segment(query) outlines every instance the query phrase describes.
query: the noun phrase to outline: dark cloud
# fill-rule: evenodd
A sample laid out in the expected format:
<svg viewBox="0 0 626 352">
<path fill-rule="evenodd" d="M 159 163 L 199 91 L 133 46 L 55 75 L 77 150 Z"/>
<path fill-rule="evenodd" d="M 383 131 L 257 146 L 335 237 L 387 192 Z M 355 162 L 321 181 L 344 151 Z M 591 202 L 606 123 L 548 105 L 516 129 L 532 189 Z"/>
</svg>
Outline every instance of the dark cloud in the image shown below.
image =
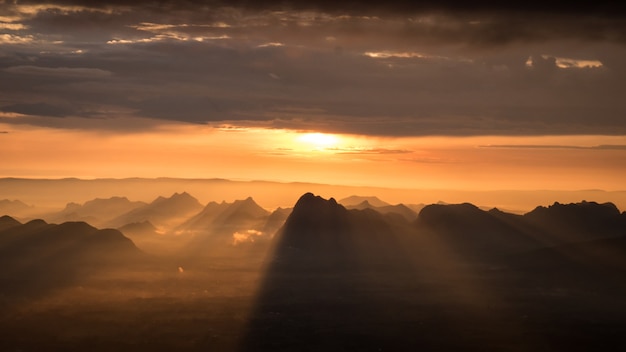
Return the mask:
<svg viewBox="0 0 626 352">
<path fill-rule="evenodd" d="M 45 116 L 52 117 L 64 117 L 70 115 L 74 112 L 72 109 L 65 106 L 61 106 L 53 105 L 45 103 L 24 103 L 20 104 L 14 104 L 5 106 L 1 108 L 1 111 L 6 112 L 10 112 L 27 115 Z"/>
<path fill-rule="evenodd" d="M 8 14 L 25 27 L 0 38 L 3 49 L 0 59 L 0 110 L 32 116 L 3 122 L 62 126 L 57 122 L 46 122 L 45 117 L 73 117 L 62 122 L 65 127 L 84 119 L 133 117 L 142 122 L 147 118 L 178 122 L 245 125 L 383 135 L 458 135 L 625 134 L 626 30 L 626 20 L 614 3 L 595 2 L 586 9 L 572 3 L 556 12 L 551 2 L 460 2 L 382 2 L 278 1 L 272 2 L 126 1 L 28 1 L 6 5 Z M 20 9 L 29 4 L 41 4 L 40 11 Z"/>
<path fill-rule="evenodd" d="M 456 11 L 463 12 L 490 11 L 544 13 L 553 13 L 590 14 L 610 16 L 618 16 L 624 14 L 626 8 L 620 2 L 604 0 L 589 2 L 579 2 L 556 0 L 534 1 L 506 1 L 484 0 L 467 1 L 455 0 L 430 0 L 426 1 L 404 0 L 372 1 L 358 1 L 352 0 L 344 1 L 322 0 L 270 0 L 262 1 L 240 0 L 139 0 L 132 1 L 116 0 L 99 1 L 93 0 L 67 0 L 45 1 L 31 1 L 27 0 L 20 2 L 30 4 L 47 3 L 86 6 L 97 8 L 103 8 L 109 6 L 137 6 L 158 8 L 164 11 L 170 11 L 178 9 L 188 9 L 221 6 L 229 6 L 254 10 L 275 10 L 280 9 L 303 10 L 319 10 L 333 12 L 377 13 L 402 13 L 422 11 Z"/>
</svg>

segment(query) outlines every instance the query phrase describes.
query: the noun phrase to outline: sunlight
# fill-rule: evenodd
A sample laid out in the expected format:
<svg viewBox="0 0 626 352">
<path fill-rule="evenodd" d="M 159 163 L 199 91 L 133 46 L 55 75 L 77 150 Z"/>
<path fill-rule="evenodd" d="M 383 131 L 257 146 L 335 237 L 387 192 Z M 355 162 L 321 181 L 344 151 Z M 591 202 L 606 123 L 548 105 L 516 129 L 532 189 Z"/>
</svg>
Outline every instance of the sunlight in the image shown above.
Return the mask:
<svg viewBox="0 0 626 352">
<path fill-rule="evenodd" d="M 298 137 L 297 140 L 302 143 L 313 145 L 316 149 L 320 149 L 332 147 L 336 146 L 339 142 L 339 138 L 335 135 L 322 133 L 307 133 Z"/>
</svg>

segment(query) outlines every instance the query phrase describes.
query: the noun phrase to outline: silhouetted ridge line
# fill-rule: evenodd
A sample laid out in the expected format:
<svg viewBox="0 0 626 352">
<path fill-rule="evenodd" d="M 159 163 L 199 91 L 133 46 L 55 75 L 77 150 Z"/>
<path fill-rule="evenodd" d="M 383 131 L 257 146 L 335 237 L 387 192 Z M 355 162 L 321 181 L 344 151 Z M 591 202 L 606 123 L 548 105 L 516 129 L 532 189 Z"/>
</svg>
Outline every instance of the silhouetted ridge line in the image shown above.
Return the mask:
<svg viewBox="0 0 626 352">
<path fill-rule="evenodd" d="M 0 231 L 21 225 L 21 223 L 13 218 L 7 215 L 3 215 L 5 216 L 0 217 Z"/>
<path fill-rule="evenodd" d="M 0 266 L 4 268 L 0 273 L 0 293 L 14 293 L 35 294 L 43 290 L 62 287 L 102 269 L 138 264 L 144 257 L 131 241 L 116 229 L 98 229 L 84 222 L 68 222 L 60 224 L 48 224 L 41 220 L 34 220 L 27 223 L 0 230 Z"/>
<path fill-rule="evenodd" d="M 398 243 L 411 234 L 404 233 L 401 228 L 389 222 L 390 218 L 370 209 L 358 210 L 348 210 L 332 198 L 327 199 L 307 193 L 300 197 L 284 224 L 273 239 L 275 250 L 271 259 L 276 262 L 276 269 L 293 268 L 328 268 L 358 270 L 380 266 L 402 266 L 407 264 L 403 255 L 404 247 Z"/>
</svg>

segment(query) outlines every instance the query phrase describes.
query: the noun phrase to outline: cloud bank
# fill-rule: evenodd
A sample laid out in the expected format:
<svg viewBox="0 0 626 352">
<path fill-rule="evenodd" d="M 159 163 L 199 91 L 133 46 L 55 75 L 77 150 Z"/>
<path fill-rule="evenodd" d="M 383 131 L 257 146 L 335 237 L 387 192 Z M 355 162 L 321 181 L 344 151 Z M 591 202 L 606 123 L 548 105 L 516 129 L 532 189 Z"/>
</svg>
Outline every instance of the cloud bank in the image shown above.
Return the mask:
<svg viewBox="0 0 626 352">
<path fill-rule="evenodd" d="M 586 6 L 553 2 L 497 3 L 489 1 L 467 2 L 423 2 L 393 1 L 381 3 L 314 1 L 227 2 L 213 1 L 54 1 L 50 2 L 24 1 L 17 3 L 4 1 L 0 25 L 0 112 L 21 117 L 0 120 L 5 123 L 22 123 L 70 127 L 100 125 L 74 122 L 83 119 L 154 119 L 165 122 L 247 126 L 391 136 L 455 135 L 489 135 L 626 134 L 624 90 L 626 86 L 626 15 L 617 3 L 600 1 Z M 49 120 L 63 118 L 64 124 Z"/>
</svg>

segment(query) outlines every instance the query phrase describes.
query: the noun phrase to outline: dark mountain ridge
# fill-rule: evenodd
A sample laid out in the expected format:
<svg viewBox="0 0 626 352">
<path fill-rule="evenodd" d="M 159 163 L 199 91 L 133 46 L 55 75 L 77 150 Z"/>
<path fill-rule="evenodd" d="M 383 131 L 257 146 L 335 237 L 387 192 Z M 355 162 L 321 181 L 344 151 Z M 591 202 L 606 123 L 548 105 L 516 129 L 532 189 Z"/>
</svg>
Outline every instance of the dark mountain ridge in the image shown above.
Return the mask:
<svg viewBox="0 0 626 352">
<path fill-rule="evenodd" d="M 393 261 L 404 256 L 408 250 L 415 260 L 421 252 L 425 257 L 438 250 L 450 251 L 459 261 L 480 262 L 505 261 L 509 255 L 596 239 L 626 236 L 626 219 L 612 203 L 600 204 L 591 202 L 563 205 L 557 204 L 547 208 L 539 207 L 532 212 L 522 216 L 503 212 L 496 209 L 485 211 L 469 203 L 457 204 L 433 204 L 423 208 L 412 225 L 397 214 L 383 214 L 369 207 L 361 210 L 347 209 L 332 198 L 327 200 L 307 192 L 300 198 L 282 228 L 277 232 L 274 241 L 276 247 L 273 259 L 281 262 L 288 257 L 296 257 L 300 259 L 289 260 L 292 264 L 307 261 L 312 265 L 317 259 L 317 264 L 324 262 L 342 265 L 346 262 L 356 262 L 356 256 L 363 258 L 367 257 L 370 262 L 383 261 Z"/>
<path fill-rule="evenodd" d="M 58 225 L 49 224 L 42 220 L 33 220 L 24 224 L 16 224 L 12 222 L 12 226 L 0 230 L 0 265 L 4 268 L 0 274 L 0 280 L 3 292 L 8 293 L 18 291 L 31 294 L 37 290 L 60 287 L 69 282 L 98 270 L 116 267 L 126 267 L 144 259 L 143 255 L 128 238 L 115 229 L 98 229 L 84 222 L 66 222 Z M 8 223 L 12 221 L 5 217 L 1 222 Z"/>
<path fill-rule="evenodd" d="M 327 200 L 307 192 L 297 202 L 282 228 L 278 231 L 273 240 L 275 247 L 272 259 L 279 268 L 283 262 L 289 265 L 280 269 L 294 269 L 299 267 L 348 269 L 349 268 L 358 269 L 371 266 L 407 264 L 403 261 L 402 248 L 398 243 L 407 235 L 390 222 L 389 218 L 371 209 L 357 210 L 349 210 L 331 198 Z"/>
</svg>

